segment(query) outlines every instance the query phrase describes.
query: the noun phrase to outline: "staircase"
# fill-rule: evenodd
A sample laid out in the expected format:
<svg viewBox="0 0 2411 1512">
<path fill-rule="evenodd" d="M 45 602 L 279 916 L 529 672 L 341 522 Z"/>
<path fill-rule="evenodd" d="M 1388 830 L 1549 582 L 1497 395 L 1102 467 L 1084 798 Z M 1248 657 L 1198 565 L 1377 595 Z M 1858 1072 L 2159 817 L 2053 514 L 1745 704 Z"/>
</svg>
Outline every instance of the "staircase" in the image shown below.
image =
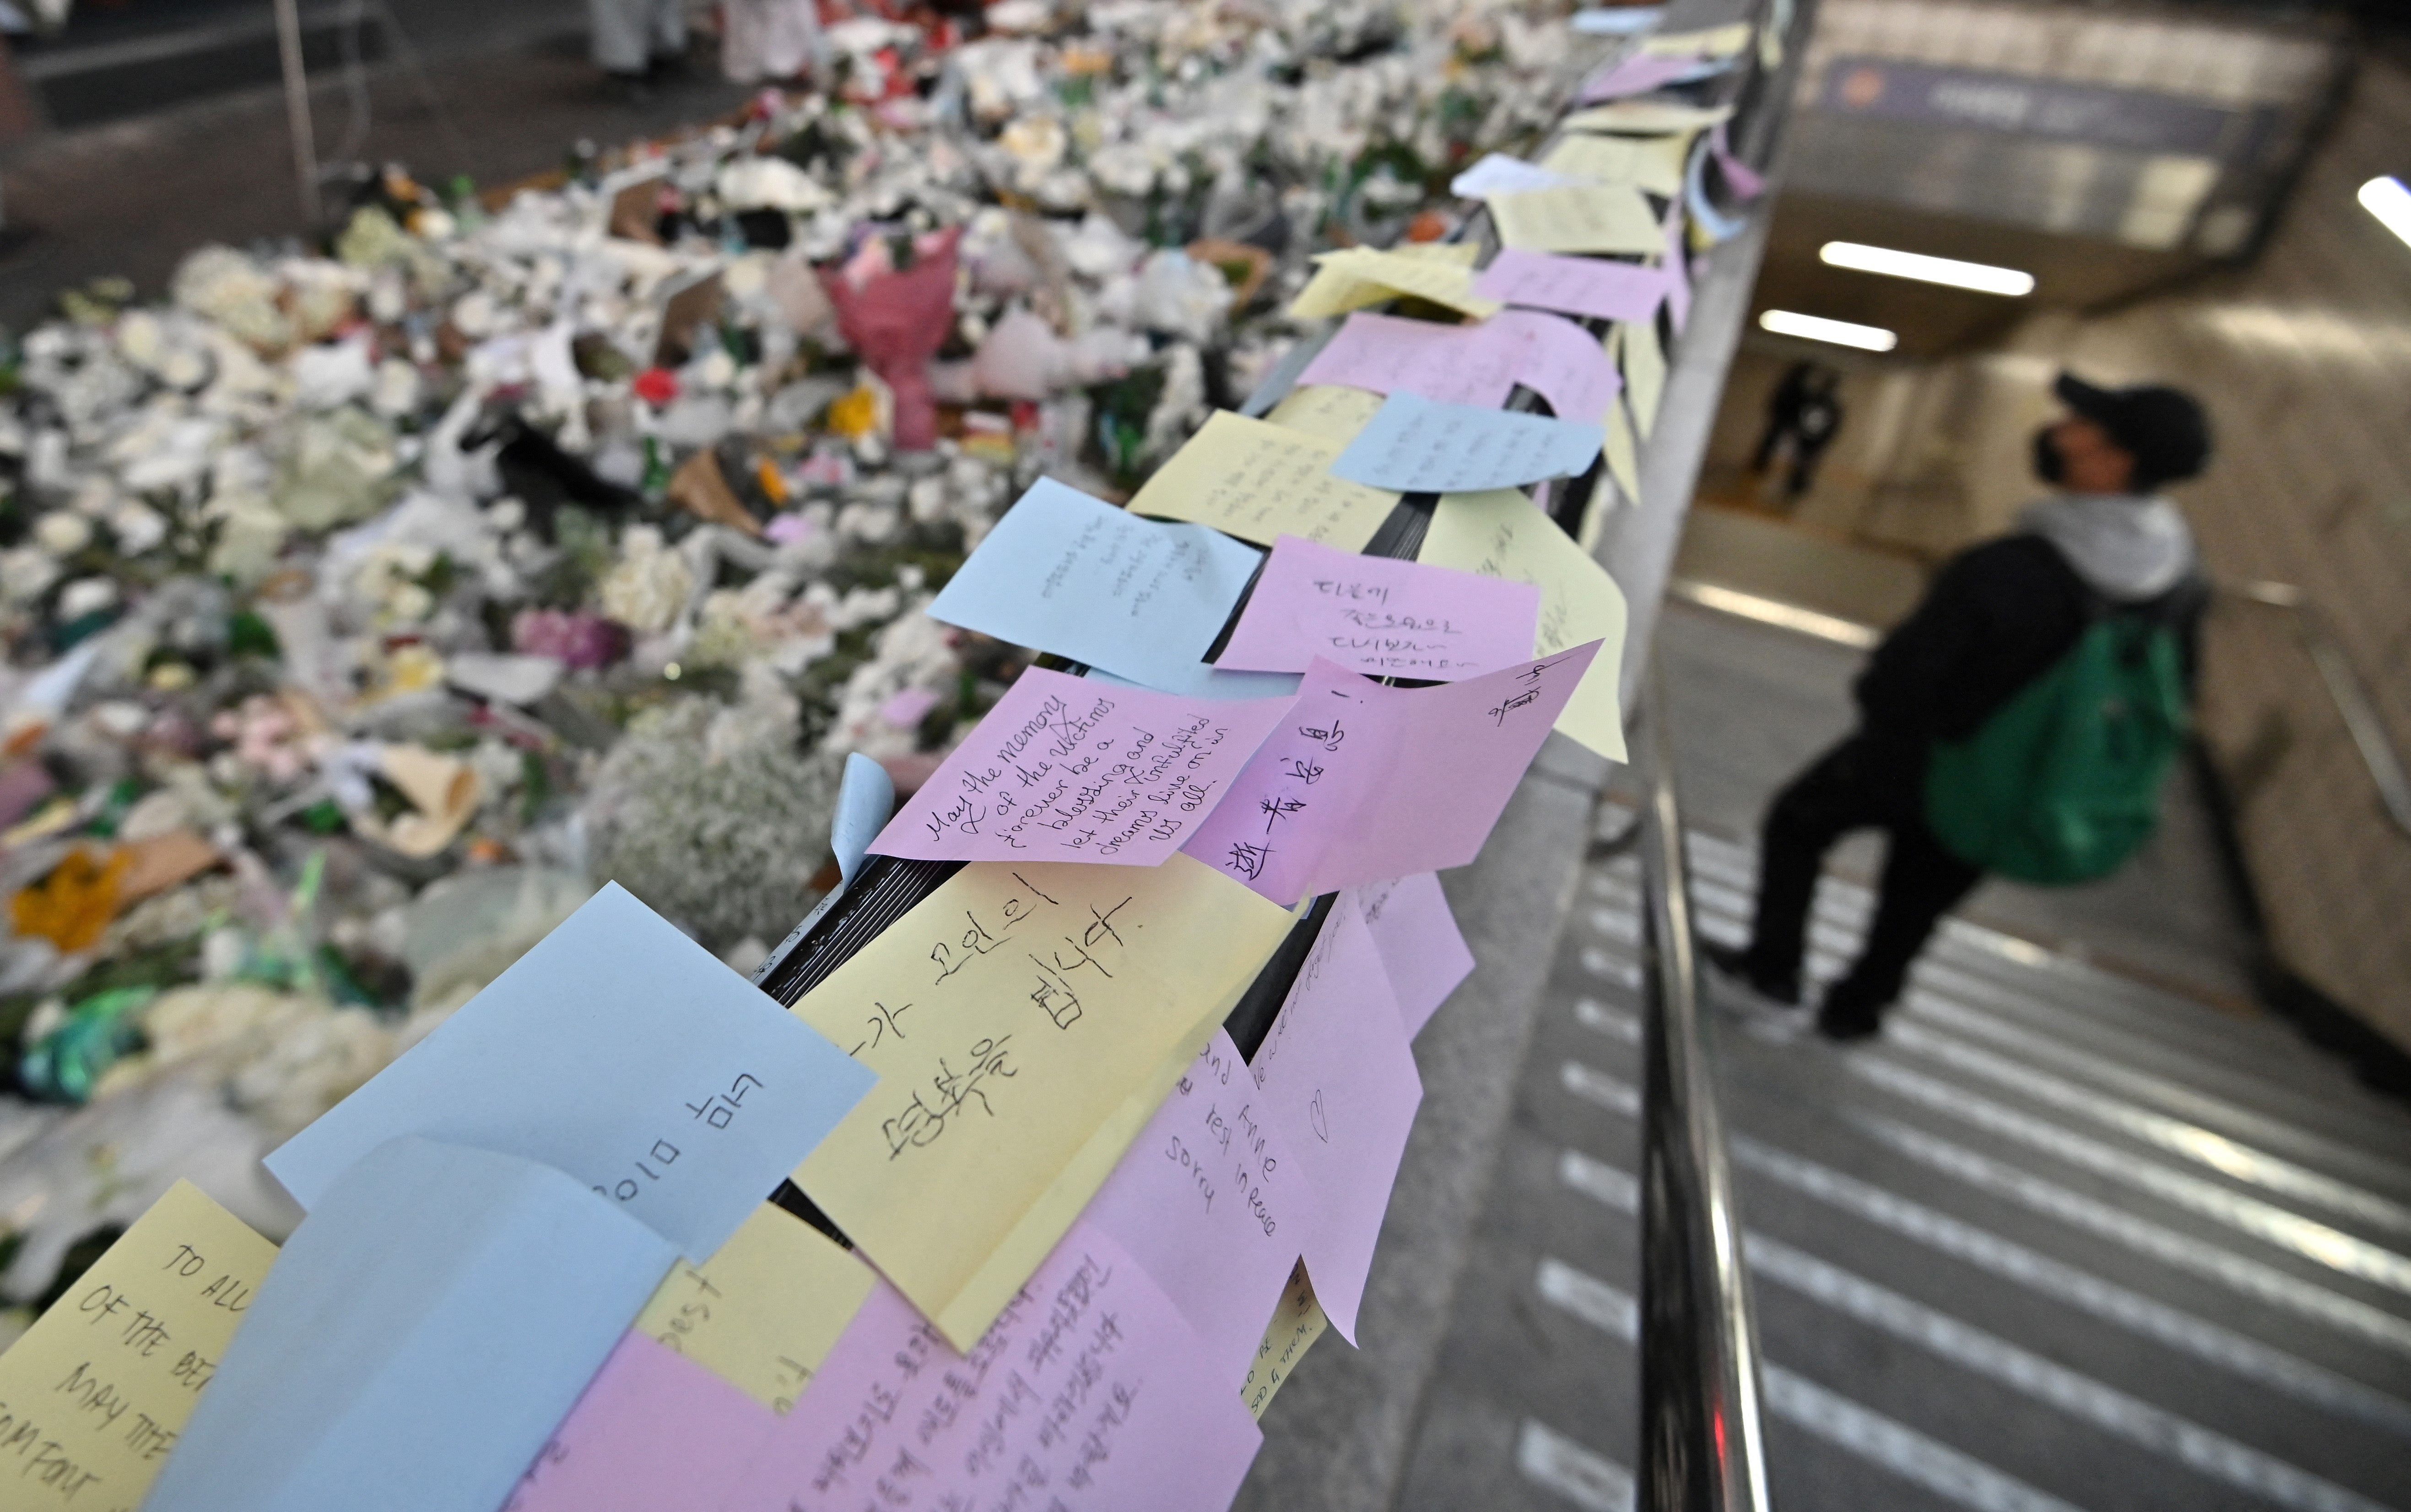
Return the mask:
<svg viewBox="0 0 2411 1512">
<path fill-rule="evenodd" d="M 2372 1095 L 2278 1024 L 2214 1008 L 1956 919 L 1929 953 L 1880 1041 L 1840 1050 L 1808 1032 L 1806 1013 L 1777 1015 L 1718 996 L 1715 1044 L 1760 1320 L 1772 1495 L 1783 1512 L 1926 1507 L 1991 1512 L 2272 1507 L 2324 1512 L 2411 1508 L 2411 1112 Z M 1424 1405 L 1399 1505 L 1409 1508 L 1629 1508 L 1635 1458 L 1642 880 L 1631 856 L 1590 864 L 1563 932 L 1483 1219 Z M 1694 831 L 1688 849 L 1701 934 L 1736 941 L 1744 932 L 1755 863 L 1746 847 Z M 1867 890 L 1829 877 L 1819 894 L 1811 976 L 1838 976 L 1869 912 Z"/>
</svg>

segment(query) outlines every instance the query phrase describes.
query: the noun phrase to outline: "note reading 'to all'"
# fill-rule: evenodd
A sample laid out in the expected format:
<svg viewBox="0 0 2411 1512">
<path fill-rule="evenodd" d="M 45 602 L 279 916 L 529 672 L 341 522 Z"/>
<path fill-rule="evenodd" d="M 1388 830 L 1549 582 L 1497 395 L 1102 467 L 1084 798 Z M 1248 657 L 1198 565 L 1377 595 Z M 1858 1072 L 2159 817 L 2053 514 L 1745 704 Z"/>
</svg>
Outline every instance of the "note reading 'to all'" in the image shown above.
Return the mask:
<svg viewBox="0 0 2411 1512">
<path fill-rule="evenodd" d="M 869 847 L 874 853 L 933 860 L 1045 860 L 1149 867 L 1168 859 L 1220 801 L 1230 780 L 1289 707 L 1289 698 L 1214 702 L 1114 686 L 1034 667 L 1026 670 Z"/>
<path fill-rule="evenodd" d="M 796 1170 L 796 1183 L 953 1342 L 969 1348 L 1067 1229 L 1293 923 L 1285 909 L 1185 855 L 1153 867 L 978 862 L 969 865 L 805 996 L 794 1011 L 882 1075 L 881 1086 Z"/>
<path fill-rule="evenodd" d="M 1468 864 L 1475 858 L 1518 781 L 1600 648 L 1597 643 L 1465 681 L 1412 690 L 1381 686 L 1318 657 L 1304 679 L 1296 707 L 1250 760 L 1227 799 L 1183 850 L 1287 908 L 1307 894 Z"/>
<path fill-rule="evenodd" d="M 140 1504 L 183 1431 L 275 1258 L 277 1248 L 187 1182 L 178 1181 L 0 1358 L 1 1472 L 13 1488 L 7 1505 L 21 1509 L 131 1508 Z"/>
<path fill-rule="evenodd" d="M 1219 410 L 1150 478 L 1128 505 L 1132 513 L 1193 521 L 1267 546 L 1282 534 L 1297 534 L 1345 550 L 1362 550 L 1398 502 L 1396 493 L 1336 475 L 1332 466 L 1342 446 L 1299 430 Z"/>
<path fill-rule="evenodd" d="M 1317 655 L 1363 675 L 1430 681 L 1456 681 L 1528 660 L 1540 605 L 1539 590 L 1525 585 L 1396 560 L 1335 551 L 1298 537 L 1279 540 L 1217 664 L 1243 669 L 1303 672 Z M 1257 739 L 1277 724 L 1287 705 L 1272 711 Z"/>
<path fill-rule="evenodd" d="M 1553 477 L 1580 475 L 1599 455 L 1604 435 L 1600 425 L 1441 402 L 1403 392 L 1394 393 L 1331 466 L 1340 477 L 1403 492 L 1456 492 L 1515 487 Z"/>
</svg>

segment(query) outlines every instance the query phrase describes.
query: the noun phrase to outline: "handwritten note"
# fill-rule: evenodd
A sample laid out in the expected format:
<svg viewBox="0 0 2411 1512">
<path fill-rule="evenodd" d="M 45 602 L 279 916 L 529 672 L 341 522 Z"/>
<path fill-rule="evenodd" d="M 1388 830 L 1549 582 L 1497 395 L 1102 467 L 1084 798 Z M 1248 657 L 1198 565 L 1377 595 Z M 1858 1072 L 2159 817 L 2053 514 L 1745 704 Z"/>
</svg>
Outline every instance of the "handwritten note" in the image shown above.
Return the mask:
<svg viewBox="0 0 2411 1512">
<path fill-rule="evenodd" d="M 1454 990 L 1472 972 L 1476 962 L 1456 923 L 1436 874 L 1427 872 L 1349 890 L 1340 902 L 1359 909 L 1372 937 L 1409 1039 L 1414 1038 Z"/>
<path fill-rule="evenodd" d="M 1602 454 L 1607 470 L 1624 498 L 1637 505 L 1642 500 L 1637 443 L 1631 419 L 1626 404 L 1621 401 L 1611 406 L 1605 417 Z M 1592 520 L 1604 519 L 1604 509 L 1594 509 Z"/>
<path fill-rule="evenodd" d="M 1519 383 L 1541 396 L 1560 417 L 1594 421 L 1622 385 L 1615 368 L 1588 331 L 1554 315 L 1528 311 L 1508 311 L 1477 325 L 1452 326 L 1370 313 L 1354 313 L 1301 375 L 1306 383 L 1347 385 L 1385 393 L 1409 392 L 1438 400 L 1495 410 Z"/>
<path fill-rule="evenodd" d="M 1311 1282 L 1301 1260 L 1294 1269 L 1263 1336 L 1242 1388 L 1242 1398 L 1251 1415 L 1260 1422 L 1272 1400 L 1308 1350 L 1328 1328 L 1328 1319 L 1314 1296 Z"/>
<path fill-rule="evenodd" d="M 1577 102 L 1584 105 L 1644 94 L 1687 77 L 1700 65 L 1697 57 L 1667 55 L 1637 51 L 1600 69 L 1583 84 Z"/>
<path fill-rule="evenodd" d="M 1658 251 L 1661 239 L 1658 225 L 1640 189 L 1625 184 L 1584 184 L 1491 196 L 1486 201 L 1502 246 L 1512 249 L 1556 253 L 1649 254 Z"/>
<path fill-rule="evenodd" d="M 1511 305 L 1534 307 L 1608 320 L 1650 319 L 1668 294 L 1665 270 L 1635 264 L 1502 249 L 1481 273 L 1480 285 L 1485 293 Z"/>
<path fill-rule="evenodd" d="M 1107 1236 L 1086 1223 L 1077 1226 L 972 1346 L 958 1353 L 892 1288 L 880 1287 L 828 1359 L 821 1376 L 727 1505 L 728 1512 L 862 1512 L 901 1506 L 1061 1509 L 1065 1512 L 1224 1512 L 1262 1440 L 1233 1388 L 1208 1372 L 1198 1338 L 1146 1271 Z"/>
<path fill-rule="evenodd" d="M 1289 914 L 1206 866 L 1178 856 L 1157 867 L 973 862 L 806 996 L 794 1011 L 882 1074 L 883 1083 L 796 1170 L 795 1181 L 953 1341 L 974 1342 L 1095 1193 L 1226 1009 L 1290 929 Z"/>
<path fill-rule="evenodd" d="M 1733 109 L 1728 105 L 1706 107 L 1665 101 L 1627 99 L 1615 101 L 1573 113 L 1561 124 L 1570 131 L 1634 134 L 1664 134 L 1705 129 L 1731 118 Z"/>
<path fill-rule="evenodd" d="M 1283 1287 L 1302 1250 L 1317 1202 L 1279 1128 L 1274 1125 L 1235 1043 L 1219 1028 L 1083 1215 L 1083 1221 L 1113 1238 L 1140 1263 L 1199 1335 L 1210 1375 L 1231 1388 L 1241 1386 L 1261 1342 L 1264 1310 Z"/>
<path fill-rule="evenodd" d="M 676 1257 L 674 1247 L 619 1204 L 558 1170 L 521 1157 L 406 1136 L 380 1145 L 327 1188 L 279 1256 L 145 1505 L 146 1512 L 406 1512 L 501 1505 L 605 1360 Z"/>
<path fill-rule="evenodd" d="M 1291 699 L 1220 702 L 1106 687 L 1070 675 L 1034 668 L 1025 672 L 871 844 L 875 853 L 934 860 L 1044 860 L 1150 867 L 1167 859 L 1221 799 L 1228 783 L 1289 707 Z"/>
<path fill-rule="evenodd" d="M 640 1331 L 626 1333 L 568 1416 L 528 1468 L 502 1512 L 703 1512 L 719 1507 L 770 1441 L 780 1423 L 770 1410 L 702 1366 Z"/>
<path fill-rule="evenodd" d="M 401 1134 L 415 1134 L 533 1158 L 571 1173 L 700 1260 L 717 1251 L 773 1186 L 869 1091 L 874 1077 L 615 883 L 610 884 L 417 1046 L 267 1158 L 269 1170 L 305 1208 L 314 1208 L 336 1178 L 371 1150 Z"/>
<path fill-rule="evenodd" d="M 932 618 L 1020 646 L 1049 651 L 1167 691 L 1203 694 L 1209 669 L 1202 660 L 1261 560 L 1261 553 L 1214 530 L 1140 518 L 1049 478 L 1042 478 L 1006 513 L 928 607 Z"/>
<path fill-rule="evenodd" d="M 1317 655 L 1366 676 L 1454 682 L 1528 659 L 1540 605 L 1537 589 L 1410 561 L 1337 552 L 1293 536 L 1283 536 L 1274 549 L 1219 662 L 1244 669 L 1303 672 Z M 1270 710 L 1256 743 L 1277 724 L 1289 705 Z"/>
<path fill-rule="evenodd" d="M 1396 505 L 1397 493 L 1334 475 L 1331 467 L 1343 446 L 1296 429 L 1218 411 L 1149 479 L 1129 504 L 1132 513 L 1192 521 L 1267 546 L 1283 533 L 1304 536 L 1344 550 L 1361 550 Z"/>
<path fill-rule="evenodd" d="M 274 1258 L 277 1248 L 187 1182 L 178 1181 L 0 1359 L 0 1480 L 12 1487 L 7 1504 L 22 1509 L 131 1509 L 140 1504 L 199 1401 Z"/>
<path fill-rule="evenodd" d="M 766 1201 L 704 1265 L 678 1264 L 638 1315 L 633 1331 L 695 1362 L 779 1415 L 788 1412 L 871 1288 L 876 1276 L 864 1262 L 796 1215 Z"/>
<path fill-rule="evenodd" d="M 1410 393 L 1392 393 L 1371 421 L 1331 465 L 1337 476 L 1398 491 L 1453 492 L 1520 486 L 1551 477 L 1580 475 L 1598 456 L 1603 436 L 1598 424 L 1437 402 Z"/>
<path fill-rule="evenodd" d="M 1319 658 L 1306 676 L 1295 712 L 1263 746 L 1235 782 L 1232 795 L 1184 850 L 1285 908 L 1306 895 L 1427 870 L 1448 869 L 1472 861 L 1524 772 L 1600 648 L 1594 644 L 1460 682 L 1410 690 L 1381 686 Z"/>
<path fill-rule="evenodd" d="M 1478 318 L 1496 313 L 1499 306 L 1472 292 L 1469 257 L 1477 250 L 1467 245 L 1462 262 L 1454 252 L 1429 256 L 1404 249 L 1387 251 L 1355 248 L 1315 254 L 1316 274 L 1294 299 L 1288 313 L 1292 319 L 1309 319 L 1334 315 L 1400 296 L 1412 296 Z"/>
<path fill-rule="evenodd" d="M 1667 375 L 1667 364 L 1654 320 L 1622 324 L 1615 328 L 1619 364 L 1627 379 L 1631 416 L 1641 437 L 1645 440 L 1651 432 L 1662 400 Z"/>
<path fill-rule="evenodd" d="M 1308 1233 L 1305 1259 L 1318 1297 L 1333 1326 L 1352 1344 L 1378 1233 L 1423 1090 L 1420 1077 L 1375 944 L 1358 909 L 1334 909 L 1251 1066 L 1251 1074 L 1319 1200 L 1316 1220 Z"/>
<path fill-rule="evenodd" d="M 1381 395 L 1340 385 L 1300 385 L 1275 405 L 1265 418 L 1271 423 L 1345 445 L 1381 406 Z"/>
<path fill-rule="evenodd" d="M 1669 199 L 1681 193 L 1688 147 L 1688 134 L 1673 133 L 1658 137 L 1629 138 L 1575 133 L 1563 138 L 1542 162 L 1543 169 L 1575 181 L 1626 184 Z"/>
<path fill-rule="evenodd" d="M 1755 32 L 1749 22 L 1735 22 L 1716 26 L 1683 32 L 1664 33 L 1646 37 L 1640 46 L 1644 53 L 1690 60 L 1729 58 L 1736 55 L 1748 46 Z"/>
<path fill-rule="evenodd" d="M 1602 647 L 1557 718 L 1557 730 L 1612 761 L 1626 760 L 1619 690 L 1620 666 L 1628 617 L 1625 597 L 1605 569 L 1517 492 L 1504 491 L 1444 495 L 1437 504 L 1418 558 L 1425 562 L 1535 585 L 1542 594 L 1533 654 L 1546 658 L 1594 641 Z"/>
</svg>

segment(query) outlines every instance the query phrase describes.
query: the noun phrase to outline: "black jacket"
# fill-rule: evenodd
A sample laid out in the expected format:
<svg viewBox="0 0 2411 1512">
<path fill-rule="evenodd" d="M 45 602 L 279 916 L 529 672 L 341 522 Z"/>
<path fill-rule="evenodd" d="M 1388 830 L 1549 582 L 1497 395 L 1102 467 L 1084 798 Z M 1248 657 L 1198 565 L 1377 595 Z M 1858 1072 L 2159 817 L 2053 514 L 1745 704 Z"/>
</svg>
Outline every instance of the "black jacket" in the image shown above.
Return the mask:
<svg viewBox="0 0 2411 1512">
<path fill-rule="evenodd" d="M 2056 546 L 2038 535 L 2016 535 L 1977 545 L 1946 563 L 1914 613 L 1883 639 L 1855 686 L 1863 738 L 1919 773 L 1931 742 L 1965 739 L 1998 705 L 2068 653 L 2100 611 L 2104 601 L 2082 580 Z M 2188 689 L 2193 682 L 2199 617 L 2206 596 L 2199 580 L 2190 577 L 2149 607 L 2170 618 L 2184 647 Z"/>
</svg>

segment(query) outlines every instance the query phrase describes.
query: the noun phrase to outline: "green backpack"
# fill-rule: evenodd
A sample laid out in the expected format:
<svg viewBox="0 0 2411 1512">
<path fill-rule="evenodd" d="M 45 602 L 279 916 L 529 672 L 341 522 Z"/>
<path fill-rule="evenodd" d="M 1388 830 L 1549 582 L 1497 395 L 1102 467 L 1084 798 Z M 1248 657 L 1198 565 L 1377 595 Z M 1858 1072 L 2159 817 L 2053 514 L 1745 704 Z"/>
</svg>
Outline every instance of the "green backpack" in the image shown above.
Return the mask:
<svg viewBox="0 0 2411 1512">
<path fill-rule="evenodd" d="M 1934 745 L 1923 795 L 1928 824 L 1946 849 L 1968 863 L 2018 881 L 2049 885 L 2077 884 L 2108 875 L 2140 849 L 2156 825 L 2160 790 L 2187 736 L 2189 720 L 2183 653 L 2170 614 L 2157 606 L 2097 613 L 2072 649 L 1994 711 L 1967 740 Z"/>
</svg>

